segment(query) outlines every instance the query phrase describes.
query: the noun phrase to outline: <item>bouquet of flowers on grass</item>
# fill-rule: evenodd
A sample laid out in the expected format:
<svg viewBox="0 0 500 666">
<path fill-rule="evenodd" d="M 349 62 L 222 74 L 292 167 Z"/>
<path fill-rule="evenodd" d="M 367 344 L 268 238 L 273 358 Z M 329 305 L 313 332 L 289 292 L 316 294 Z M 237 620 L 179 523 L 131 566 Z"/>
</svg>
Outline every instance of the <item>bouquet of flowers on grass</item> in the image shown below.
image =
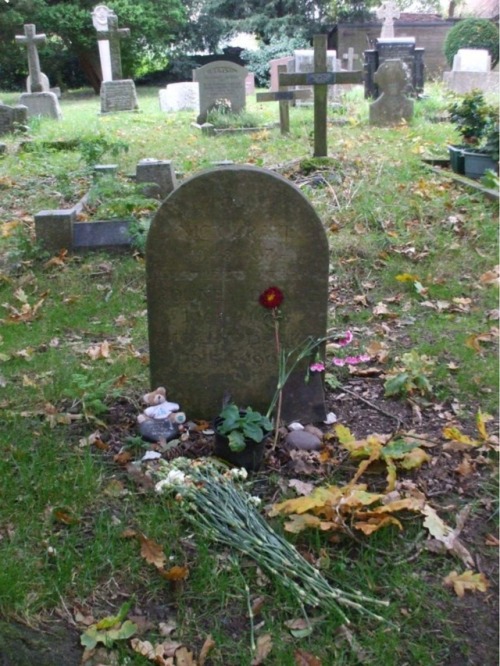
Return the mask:
<svg viewBox="0 0 500 666">
<path fill-rule="evenodd" d="M 248 556 L 254 560 L 260 568 L 278 579 L 291 592 L 301 606 L 308 605 L 336 612 L 342 622 L 348 625 L 349 621 L 341 607 L 352 608 L 379 620 L 384 619 L 365 607 L 365 602 L 387 606 L 388 602 L 367 597 L 358 592 L 347 592 L 331 586 L 315 567 L 308 563 L 289 542 L 273 530 L 256 509 L 261 500 L 236 487 L 236 482 L 246 480 L 247 472 L 243 469 L 227 469 L 208 459 L 191 460 L 184 458 L 177 458 L 170 462 L 161 460 L 155 475 L 158 479 L 154 489 L 159 493 L 171 492 L 179 501 L 185 518 L 203 531 L 205 536 Z"/>
</svg>

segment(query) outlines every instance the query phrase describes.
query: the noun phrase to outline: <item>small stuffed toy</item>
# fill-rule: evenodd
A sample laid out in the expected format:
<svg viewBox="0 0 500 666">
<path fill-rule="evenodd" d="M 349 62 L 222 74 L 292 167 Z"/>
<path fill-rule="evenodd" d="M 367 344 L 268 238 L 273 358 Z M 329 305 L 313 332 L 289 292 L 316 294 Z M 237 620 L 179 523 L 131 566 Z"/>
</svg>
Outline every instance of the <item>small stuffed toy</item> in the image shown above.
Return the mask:
<svg viewBox="0 0 500 666">
<path fill-rule="evenodd" d="M 167 419 L 172 423 L 179 425 L 183 424 L 186 420 L 186 416 L 184 412 L 179 412 L 180 408 L 179 404 L 172 402 L 168 402 L 166 396 L 166 391 L 164 387 L 158 387 L 157 389 L 143 396 L 143 402 L 147 406 L 143 413 L 137 416 L 137 421 L 139 424 L 152 419 L 158 421 Z"/>
</svg>

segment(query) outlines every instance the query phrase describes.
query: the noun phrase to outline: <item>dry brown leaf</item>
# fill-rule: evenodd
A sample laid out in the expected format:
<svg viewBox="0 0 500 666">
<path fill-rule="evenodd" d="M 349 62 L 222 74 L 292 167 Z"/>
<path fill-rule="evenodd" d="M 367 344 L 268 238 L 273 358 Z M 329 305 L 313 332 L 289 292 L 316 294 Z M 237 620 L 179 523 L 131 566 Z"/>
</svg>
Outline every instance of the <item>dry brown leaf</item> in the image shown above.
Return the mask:
<svg viewBox="0 0 500 666">
<path fill-rule="evenodd" d="M 258 637 L 257 639 L 255 656 L 251 663 L 251 666 L 259 666 L 263 663 L 265 659 L 269 654 L 273 646 L 272 639 L 270 634 L 265 634 Z"/>
<path fill-rule="evenodd" d="M 500 284 L 500 266 L 496 266 L 495 268 L 491 270 L 486 272 L 480 276 L 480 283 L 488 285 L 491 284 Z"/>
<path fill-rule="evenodd" d="M 189 651 L 186 647 L 182 646 L 175 653 L 175 660 L 176 666 L 197 666 L 197 661 L 193 658 L 193 653 Z"/>
<path fill-rule="evenodd" d="M 297 479 L 292 479 L 288 482 L 288 486 L 294 488 L 298 495 L 303 495 L 307 496 L 313 491 L 314 487 L 312 483 L 301 481 Z"/>
<path fill-rule="evenodd" d="M 207 657 L 210 651 L 214 648 L 216 644 L 210 633 L 205 640 L 201 650 L 198 658 L 199 666 L 204 666 Z"/>
<path fill-rule="evenodd" d="M 321 661 L 317 657 L 302 649 L 298 649 L 294 654 L 294 657 L 296 666 L 321 666 Z"/>
<path fill-rule="evenodd" d="M 260 614 L 266 600 L 264 596 L 258 596 L 253 600 L 251 608 L 252 616 L 255 617 L 259 615 Z"/>
<path fill-rule="evenodd" d="M 144 534 L 140 534 L 139 538 L 141 542 L 141 556 L 148 562 L 160 569 L 162 569 L 166 561 L 166 557 L 162 546 L 156 542 L 147 538 Z"/>
<path fill-rule="evenodd" d="M 488 534 L 485 538 L 485 545 L 488 546 L 493 547 L 497 547 L 497 549 L 500 545 L 500 542 L 497 536 L 496 536 L 492 534 Z"/>
<path fill-rule="evenodd" d="M 93 360 L 105 359 L 109 358 L 110 354 L 110 347 L 109 342 L 106 340 L 99 344 L 90 346 L 86 351 L 86 354 Z"/>
<path fill-rule="evenodd" d="M 168 570 L 162 570 L 161 573 L 164 578 L 171 581 L 179 581 L 184 580 L 188 577 L 189 573 L 188 567 L 182 567 L 177 565 L 172 567 Z M 157 564 L 156 567 L 161 568 Z"/>
<path fill-rule="evenodd" d="M 453 586 L 455 593 L 462 598 L 467 590 L 473 592 L 486 592 L 489 584 L 483 573 L 475 573 L 471 570 L 465 570 L 462 574 L 458 574 L 456 571 L 452 571 L 443 581 L 446 586 Z"/>
</svg>

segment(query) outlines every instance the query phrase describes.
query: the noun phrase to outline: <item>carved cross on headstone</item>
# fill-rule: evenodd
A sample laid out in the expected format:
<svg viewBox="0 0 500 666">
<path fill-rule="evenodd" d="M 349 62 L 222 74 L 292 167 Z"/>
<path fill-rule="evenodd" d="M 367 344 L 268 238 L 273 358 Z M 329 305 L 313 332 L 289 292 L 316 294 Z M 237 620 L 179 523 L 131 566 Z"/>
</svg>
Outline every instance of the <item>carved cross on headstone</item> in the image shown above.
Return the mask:
<svg viewBox="0 0 500 666">
<path fill-rule="evenodd" d="M 43 92 L 41 71 L 37 47 L 37 44 L 43 44 L 46 40 L 46 34 L 36 34 L 36 26 L 33 24 L 24 24 L 24 36 L 16 36 L 15 41 L 21 44 L 26 45 L 28 54 L 28 63 L 31 86 L 31 93 Z"/>
<path fill-rule="evenodd" d="M 109 43 L 111 66 L 111 80 L 119 80 L 123 78 L 122 72 L 120 48 L 120 39 L 126 38 L 130 37 L 130 28 L 118 28 L 118 17 L 113 13 L 109 13 L 107 19 L 107 30 L 97 30 L 97 37 L 99 41 L 108 41 Z"/>
<path fill-rule="evenodd" d="M 286 134 L 290 132 L 289 111 L 289 102 L 299 99 L 305 100 L 310 97 L 310 90 L 287 90 L 285 86 L 280 85 L 280 90 L 256 94 L 256 102 L 279 101 L 279 106 L 280 128 L 281 134 Z M 279 65 L 277 68 L 278 75 L 285 73 L 287 69 L 286 65 Z"/>
<path fill-rule="evenodd" d="M 327 93 L 328 85 L 363 83 L 363 71 L 340 72 L 327 72 L 327 38 L 326 34 L 315 35 L 313 39 L 314 55 L 314 72 L 306 73 L 286 73 L 279 76 L 280 86 L 299 85 L 314 86 L 314 157 L 327 157 Z"/>
<path fill-rule="evenodd" d="M 394 38 L 394 19 L 400 18 L 400 12 L 396 3 L 391 0 L 383 3 L 381 7 L 376 10 L 377 18 L 384 21 L 381 32 L 380 38 Z"/>
</svg>

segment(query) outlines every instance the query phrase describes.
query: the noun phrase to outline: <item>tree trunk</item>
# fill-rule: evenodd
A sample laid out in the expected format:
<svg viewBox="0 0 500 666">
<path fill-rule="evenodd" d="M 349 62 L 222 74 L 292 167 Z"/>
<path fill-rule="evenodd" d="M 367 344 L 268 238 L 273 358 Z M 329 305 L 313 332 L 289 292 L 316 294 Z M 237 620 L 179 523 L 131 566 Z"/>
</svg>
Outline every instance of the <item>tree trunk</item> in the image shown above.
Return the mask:
<svg viewBox="0 0 500 666">
<path fill-rule="evenodd" d="M 96 94 L 100 94 L 100 88 L 102 80 L 102 76 L 100 64 L 97 55 L 90 51 L 80 51 L 78 54 L 78 59 L 83 72 L 90 85 Z"/>
</svg>

